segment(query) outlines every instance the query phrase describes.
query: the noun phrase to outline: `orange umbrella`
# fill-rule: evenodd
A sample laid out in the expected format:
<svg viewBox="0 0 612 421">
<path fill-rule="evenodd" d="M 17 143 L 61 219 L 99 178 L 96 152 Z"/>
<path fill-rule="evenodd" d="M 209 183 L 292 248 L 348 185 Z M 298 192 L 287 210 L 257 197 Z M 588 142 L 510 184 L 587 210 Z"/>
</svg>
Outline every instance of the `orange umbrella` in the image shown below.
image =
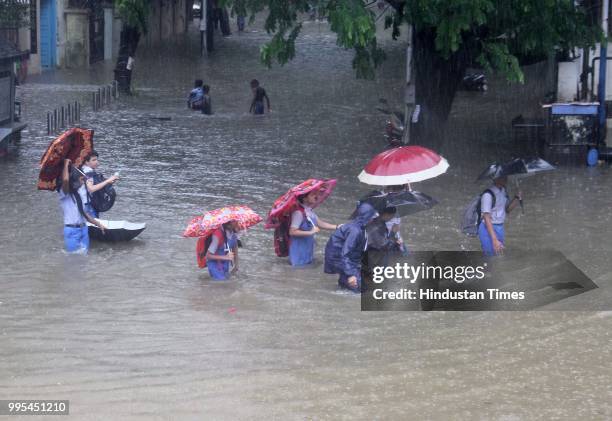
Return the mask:
<svg viewBox="0 0 612 421">
<path fill-rule="evenodd" d="M 54 191 L 58 187 L 57 182 L 62 173 L 64 160 L 69 158 L 74 166 L 78 167 L 83 164 L 85 158 L 93 149 L 93 130 L 77 128 L 71 128 L 63 133 L 57 138 L 50 143 L 40 162 L 40 172 L 37 186 L 39 190 L 47 190 Z"/>
</svg>

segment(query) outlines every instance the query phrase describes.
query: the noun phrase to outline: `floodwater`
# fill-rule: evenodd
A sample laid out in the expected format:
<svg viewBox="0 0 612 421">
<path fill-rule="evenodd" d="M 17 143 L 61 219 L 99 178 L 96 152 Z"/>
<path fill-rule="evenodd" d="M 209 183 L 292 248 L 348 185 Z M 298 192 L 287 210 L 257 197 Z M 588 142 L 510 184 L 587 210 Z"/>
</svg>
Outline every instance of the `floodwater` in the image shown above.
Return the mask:
<svg viewBox="0 0 612 421">
<path fill-rule="evenodd" d="M 112 64 L 97 64 L 87 71 L 63 71 L 32 78 L 18 90 L 29 126 L 16 153 L 0 162 L 0 244 L 0 394 L 6 399 L 69 399 L 71 415 L 77 419 L 466 419 L 485 420 L 612 419 L 612 312 L 579 312 L 361 313 L 359 297 L 336 291 L 336 278 L 322 273 L 322 251 L 328 235 L 318 235 L 317 262 L 311 269 L 294 270 L 273 254 L 272 233 L 257 225 L 244 239 L 238 275 L 228 282 L 215 282 L 195 264 L 195 240 L 180 237 L 185 225 L 197 212 L 230 204 L 247 204 L 265 216 L 273 200 L 290 186 L 310 177 L 331 177 L 339 179 L 334 195 L 318 209 L 319 216 L 333 222 L 345 221 L 358 197 L 369 190 L 355 178 L 365 163 L 383 148 L 384 116 L 374 109 L 380 96 L 398 105 L 402 96 L 403 52 L 400 43 L 387 42 L 388 59 L 375 81 L 355 80 L 351 66 L 352 52 L 340 50 L 324 24 L 311 23 L 299 39 L 296 59 L 283 68 L 266 69 L 258 63 L 258 47 L 267 37 L 259 27 L 218 41 L 215 56 L 199 58 L 196 37 L 178 40 L 176 47 L 139 52 L 133 84 L 139 93 L 92 113 L 89 101 L 95 87 L 112 79 Z M 55 193 L 36 191 L 37 163 L 51 138 L 46 136 L 44 114 L 58 104 L 82 100 L 82 126 L 93 128 L 103 172 L 121 171 L 116 205 L 105 217 L 147 223 L 147 228 L 135 241 L 118 245 L 94 244 L 88 256 L 66 256 L 62 251 L 61 214 Z M 513 215 L 508 226 L 507 249 L 559 249 L 602 288 L 583 295 L 583 303 L 606 293 L 612 284 L 610 206 L 612 174 L 606 165 L 591 169 L 573 166 L 524 181 L 525 215 Z M 457 228 L 461 208 L 484 187 L 472 182 L 488 161 L 509 152 L 503 142 L 512 114 L 523 112 L 520 103 L 528 100 L 530 89 L 498 82 L 488 93 L 459 93 L 452 113 L 451 127 L 439 148 L 452 165 L 447 174 L 417 186 L 441 202 L 435 209 L 405 219 L 402 234 L 413 250 L 477 250 L 477 242 L 462 235 Z M 214 117 L 186 111 L 186 95 L 196 77 L 212 86 Z M 273 113 L 261 118 L 249 115 L 249 79 L 258 78 L 270 95 Z M 500 131 L 485 131 L 470 122 L 479 114 Z"/>
</svg>

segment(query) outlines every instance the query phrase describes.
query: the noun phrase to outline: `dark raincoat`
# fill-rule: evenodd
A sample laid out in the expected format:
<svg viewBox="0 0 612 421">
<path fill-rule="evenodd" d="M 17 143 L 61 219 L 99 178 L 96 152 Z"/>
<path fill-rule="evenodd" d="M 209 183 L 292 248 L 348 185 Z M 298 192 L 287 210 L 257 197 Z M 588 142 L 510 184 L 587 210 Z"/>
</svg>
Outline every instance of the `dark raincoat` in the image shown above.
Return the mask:
<svg viewBox="0 0 612 421">
<path fill-rule="evenodd" d="M 357 209 L 352 220 L 338 228 L 332 235 L 327 243 L 325 250 L 325 261 L 324 272 L 332 274 L 340 274 L 340 285 L 345 286 L 345 281 L 351 276 L 356 276 L 360 288 L 361 282 L 361 262 L 363 254 L 367 244 L 367 238 L 365 228 L 366 224 L 376 216 L 377 212 L 369 203 L 361 203 Z"/>
</svg>

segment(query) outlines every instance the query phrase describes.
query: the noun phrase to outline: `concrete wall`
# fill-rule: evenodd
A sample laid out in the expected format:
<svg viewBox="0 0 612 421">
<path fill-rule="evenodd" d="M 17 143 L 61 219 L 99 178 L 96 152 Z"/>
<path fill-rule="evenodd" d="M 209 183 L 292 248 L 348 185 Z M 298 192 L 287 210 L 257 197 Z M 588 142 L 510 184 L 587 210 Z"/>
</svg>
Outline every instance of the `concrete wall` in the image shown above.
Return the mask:
<svg viewBox="0 0 612 421">
<path fill-rule="evenodd" d="M 64 54 L 63 67 L 69 68 L 86 67 L 89 63 L 89 14 L 87 11 L 78 9 L 66 9 L 65 14 L 65 35 Z"/>
<path fill-rule="evenodd" d="M 113 23 L 112 48 L 112 57 L 115 58 L 118 56 L 120 44 L 120 37 L 122 25 L 122 20 L 115 14 Z"/>
<path fill-rule="evenodd" d="M 571 101 L 575 100 L 577 93 L 577 89 L 582 71 L 582 57 L 585 52 L 578 49 L 579 58 L 572 62 L 560 62 L 558 65 L 558 82 L 557 86 L 558 94 L 558 101 Z M 590 98 L 597 102 L 597 95 L 599 83 L 599 60 L 595 61 L 594 72 L 589 75 L 588 82 Z M 606 101 L 612 100 L 612 61 L 608 61 L 606 72 Z M 589 65 L 590 67 L 593 57 L 600 57 L 600 48 L 598 44 L 596 49 L 588 51 L 589 57 Z M 612 57 L 612 44 L 608 46 L 608 57 Z M 594 76 L 593 92 L 591 92 L 592 81 Z"/>
<path fill-rule="evenodd" d="M 108 60 L 112 59 L 113 55 L 113 38 L 114 12 L 112 8 L 104 8 L 104 59 Z"/>
<path fill-rule="evenodd" d="M 582 66 L 582 62 L 580 58 L 570 62 L 558 62 L 558 74 L 557 97 L 557 102 L 570 102 L 575 100 L 578 91 L 577 89 Z"/>
<path fill-rule="evenodd" d="M 68 0 L 56 0 L 56 55 L 58 68 L 68 67 L 68 68 L 89 66 L 89 18 L 86 10 L 68 8 Z M 146 45 L 153 46 L 185 32 L 188 18 L 186 7 L 188 0 L 151 0 L 152 8 L 149 18 L 150 31 L 141 41 Z M 121 19 L 109 8 L 105 14 L 105 59 L 114 59 L 118 55 L 122 24 Z M 39 74 L 41 70 L 40 45 L 40 0 L 36 0 L 37 13 L 36 20 L 37 52 L 31 54 L 28 63 L 28 74 Z M 31 50 L 30 33 L 30 28 L 21 28 L 19 32 L 19 47 L 24 50 Z M 109 16 L 112 16 L 110 23 L 106 25 Z"/>
<path fill-rule="evenodd" d="M 65 66 L 66 42 L 66 28 L 65 11 L 67 7 L 68 0 L 56 0 L 56 32 L 57 36 L 56 51 L 56 66 L 60 68 Z"/>
<path fill-rule="evenodd" d="M 31 31 L 30 27 L 19 28 L 18 39 L 19 37 L 18 47 L 22 50 L 29 50 L 30 54 L 27 66 L 27 74 L 40 74 L 41 70 L 40 53 L 40 0 L 36 0 L 36 21 L 30 23 L 36 28 L 37 48 L 36 53 L 32 53 L 31 36 Z"/>
</svg>

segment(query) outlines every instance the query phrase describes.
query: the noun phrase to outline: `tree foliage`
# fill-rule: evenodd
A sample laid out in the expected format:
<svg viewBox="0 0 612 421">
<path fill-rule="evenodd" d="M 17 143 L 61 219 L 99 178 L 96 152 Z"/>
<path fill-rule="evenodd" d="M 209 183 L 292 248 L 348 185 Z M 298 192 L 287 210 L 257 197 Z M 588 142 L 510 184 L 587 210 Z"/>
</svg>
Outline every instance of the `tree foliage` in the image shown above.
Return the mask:
<svg viewBox="0 0 612 421">
<path fill-rule="evenodd" d="M 544 57 L 552 51 L 592 46 L 602 37 L 599 27 L 592 20 L 584 7 L 572 0 L 397 0 L 386 2 L 392 6 L 386 18 L 386 28 L 391 28 L 394 38 L 398 37 L 403 24 L 411 24 L 417 32 L 429 33 L 435 40 L 435 53 L 443 59 L 448 59 L 460 51 L 469 61 L 479 64 L 487 69 L 501 71 L 509 80 L 522 81 L 523 76 L 519 66 L 522 60 L 539 57 Z M 359 77 L 374 77 L 374 69 L 385 58 L 376 40 L 376 9 L 373 2 L 361 0 L 226 0 L 225 3 L 244 14 L 249 13 L 252 20 L 256 13 L 267 11 L 265 28 L 273 38 L 261 48 L 261 60 L 269 66 L 274 62 L 284 64 L 295 56 L 295 42 L 302 25 L 302 20 L 312 3 L 318 3 L 328 17 L 332 31 L 336 33 L 338 46 L 356 50 L 353 65 Z"/>
<path fill-rule="evenodd" d="M 151 9 L 151 0 L 113 0 L 117 11 L 122 20 L 124 25 L 134 28 L 141 33 L 148 33 L 148 16 Z"/>
<path fill-rule="evenodd" d="M 121 91 L 130 94 L 131 92 L 131 85 L 132 71 L 129 65 L 130 61 L 135 55 L 141 34 L 148 33 L 148 16 L 152 7 L 151 0 L 114 0 L 117 11 L 122 20 L 122 28 L 120 38 L 120 43 L 116 66 L 114 71 L 116 80 Z"/>
<path fill-rule="evenodd" d="M 0 0 L 0 28 L 5 29 L 14 29 L 29 26 L 29 4 L 22 1 L 14 0 Z"/>
<path fill-rule="evenodd" d="M 511 80 L 522 81 L 523 76 L 519 66 L 520 61 L 531 58 L 544 58 L 551 52 L 571 49 L 575 47 L 592 47 L 602 36 L 599 26 L 593 21 L 585 8 L 575 4 L 574 0 L 408 0 L 396 10 L 393 25 L 397 31 L 399 22 L 407 22 L 413 24 L 416 31 L 430 31 L 434 34 L 436 50 L 443 58 L 447 58 L 453 53 L 462 50 L 466 53 L 469 59 L 481 65 L 488 70 L 498 70 Z"/>
</svg>

